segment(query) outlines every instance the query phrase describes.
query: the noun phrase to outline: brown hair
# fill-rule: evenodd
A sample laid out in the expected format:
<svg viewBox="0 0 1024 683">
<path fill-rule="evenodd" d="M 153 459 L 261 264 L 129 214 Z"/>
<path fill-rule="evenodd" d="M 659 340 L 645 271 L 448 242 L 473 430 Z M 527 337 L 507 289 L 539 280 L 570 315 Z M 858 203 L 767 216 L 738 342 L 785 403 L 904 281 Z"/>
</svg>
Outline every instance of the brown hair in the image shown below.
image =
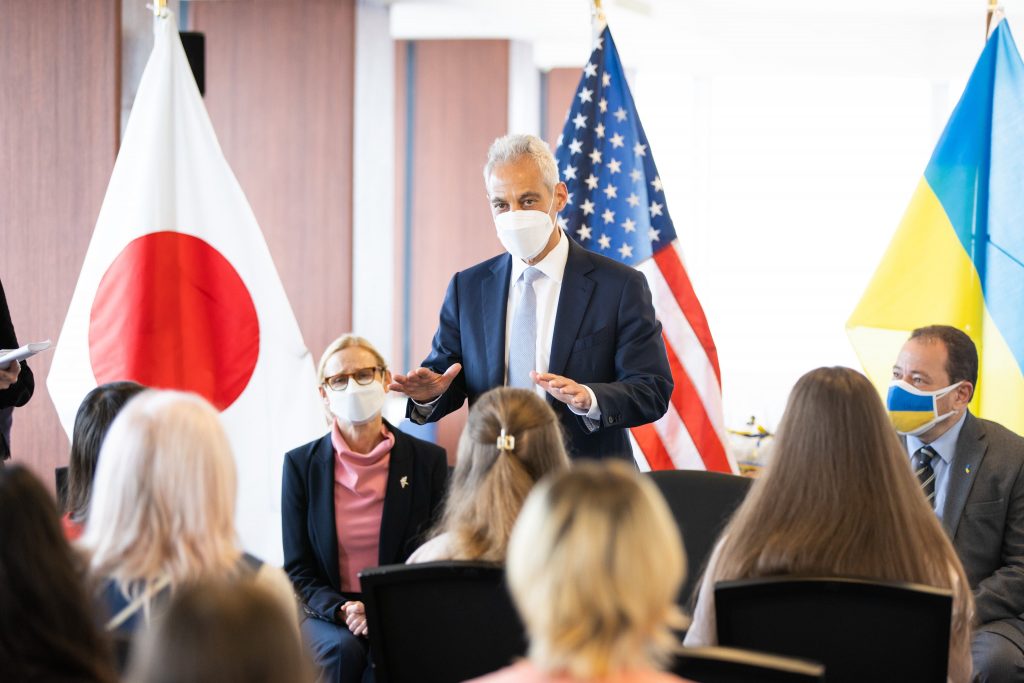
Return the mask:
<svg viewBox="0 0 1024 683">
<path fill-rule="evenodd" d="M 173 599 L 166 612 L 144 636 L 131 660 L 127 680 L 133 683 L 299 683 L 313 681 L 294 624 L 294 618 L 286 613 L 279 600 L 252 581 L 208 581 L 183 588 Z"/>
<path fill-rule="evenodd" d="M 623 671 L 664 666 L 679 644 L 671 629 L 687 625 L 675 603 L 686 566 L 679 531 L 665 501 L 653 482 L 622 462 L 602 463 L 579 463 L 570 470 L 544 479 L 531 493 L 514 528 L 509 546 L 507 574 L 513 597 L 530 635 L 529 659 L 541 669 L 555 673 L 568 673 L 575 679 L 602 679 Z"/>
<path fill-rule="evenodd" d="M 477 400 L 470 411 L 467 424 L 460 438 L 452 483 L 446 499 L 443 516 L 433 534 L 450 533 L 454 559 L 504 561 L 508 539 L 525 498 L 538 480 L 548 473 L 568 469 L 569 462 L 564 448 L 561 426 L 554 412 L 540 396 L 530 390 L 502 387 L 486 392 Z M 503 430 L 514 439 L 514 449 L 499 450 L 496 443 Z"/>
<path fill-rule="evenodd" d="M 792 390 L 773 447 L 773 459 L 763 477 L 757 481 L 723 533 L 722 547 L 713 575 L 704 578 L 705 582 L 776 575 L 824 575 L 919 583 L 954 590 L 951 632 L 951 662 L 969 651 L 973 602 L 966 576 L 952 546 L 911 471 L 907 454 L 891 425 L 875 389 L 862 374 L 844 367 L 815 369 L 801 377 Z"/>
<path fill-rule="evenodd" d="M 80 405 L 76 415 L 70 452 L 66 509 L 74 522 L 81 524 L 85 522 L 91 497 L 94 474 L 103 440 L 116 415 L 131 398 L 145 390 L 144 386 L 132 381 L 118 381 L 100 385 L 87 394 Z"/>
<path fill-rule="evenodd" d="M 54 501 L 36 478 L 21 466 L 12 466 L 0 469 L 0 601 L 0 668 L 6 680 L 85 681 L 111 683 L 116 681 L 110 644 L 97 627 L 83 580 L 84 568 L 64 537 Z"/>
</svg>

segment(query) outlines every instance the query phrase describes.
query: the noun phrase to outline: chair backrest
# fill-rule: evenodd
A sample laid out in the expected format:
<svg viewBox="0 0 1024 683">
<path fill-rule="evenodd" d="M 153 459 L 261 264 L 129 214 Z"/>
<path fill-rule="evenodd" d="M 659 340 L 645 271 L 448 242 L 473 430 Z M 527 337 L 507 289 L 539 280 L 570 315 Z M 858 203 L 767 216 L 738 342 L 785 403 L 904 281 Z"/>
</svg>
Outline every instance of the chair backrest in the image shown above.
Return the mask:
<svg viewBox="0 0 1024 683">
<path fill-rule="evenodd" d="M 527 641 L 524 629 L 506 587 L 503 567 L 491 563 L 450 561 L 409 565 L 392 565 L 364 570 L 360 575 L 369 631 L 370 647 L 377 683 L 457 683 L 500 669 L 526 653 Z"/>
<path fill-rule="evenodd" d="M 719 644 L 817 661 L 825 665 L 829 683 L 857 681 L 916 683 L 941 683 L 946 680 L 952 604 L 951 591 L 921 585 L 875 582 L 854 579 L 774 577 L 717 583 L 715 589 L 715 604 Z"/>
<path fill-rule="evenodd" d="M 678 602 L 686 610 L 695 586 L 705 568 L 707 561 L 722 530 L 736 509 L 744 499 L 752 483 L 750 478 L 720 473 L 692 470 L 658 471 L 650 473 L 652 479 L 664 496 L 680 529 L 687 558 L 687 578 L 681 589 Z"/>
<path fill-rule="evenodd" d="M 680 677 L 700 683 L 812 683 L 825 681 L 825 667 L 819 663 L 729 647 L 701 647 L 697 648 L 684 648 L 676 656 L 671 672 Z"/>
</svg>

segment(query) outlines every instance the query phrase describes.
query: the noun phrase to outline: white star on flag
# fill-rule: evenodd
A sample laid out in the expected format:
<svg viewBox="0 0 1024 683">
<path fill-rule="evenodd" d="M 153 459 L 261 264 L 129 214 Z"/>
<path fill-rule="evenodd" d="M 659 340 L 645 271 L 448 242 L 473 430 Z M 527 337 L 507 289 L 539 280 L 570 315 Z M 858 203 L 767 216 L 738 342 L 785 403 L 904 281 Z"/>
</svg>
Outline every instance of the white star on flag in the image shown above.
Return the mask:
<svg viewBox="0 0 1024 683">
<path fill-rule="evenodd" d="M 582 102 L 590 102 L 593 94 L 592 90 L 584 88 L 579 92 L 578 96 Z"/>
<path fill-rule="evenodd" d="M 607 199 L 612 199 L 617 197 L 617 188 L 613 185 L 609 183 L 603 190 L 605 194 Z"/>
<path fill-rule="evenodd" d="M 574 155 L 582 152 L 582 142 L 575 138 L 570 142 L 569 147 L 570 153 Z"/>
<path fill-rule="evenodd" d="M 586 215 L 590 215 L 594 213 L 595 206 L 593 202 L 592 203 L 588 197 L 581 206 L 582 211 Z"/>
<path fill-rule="evenodd" d="M 628 217 L 622 224 L 625 232 L 628 233 L 634 232 L 636 229 L 636 225 L 635 221 Z"/>
<path fill-rule="evenodd" d="M 576 179 L 576 168 L 572 166 L 567 166 L 563 171 L 563 176 L 565 180 L 572 179 Z"/>
<path fill-rule="evenodd" d="M 655 241 L 660 241 L 660 231 L 653 228 L 648 230 L 648 236 L 650 240 Z"/>
<path fill-rule="evenodd" d="M 660 176 L 656 176 L 651 182 L 651 184 L 656 192 L 663 192 L 663 185 L 661 179 L 660 181 Z"/>
<path fill-rule="evenodd" d="M 638 142 L 634 146 L 634 154 L 641 157 L 646 156 L 646 150 L 647 146 Z"/>
<path fill-rule="evenodd" d="M 592 62 L 587 64 L 584 68 L 584 72 L 588 78 L 591 77 L 596 77 L 597 73 L 597 66 Z"/>
<path fill-rule="evenodd" d="M 586 123 L 586 117 L 581 114 L 577 114 L 573 121 L 577 129 L 585 127 Z"/>
<path fill-rule="evenodd" d="M 599 123 L 594 129 L 596 134 L 598 138 L 605 138 L 605 127 L 603 123 Z"/>
<path fill-rule="evenodd" d="M 579 235 L 581 241 L 591 238 L 591 228 L 584 224 L 575 232 Z"/>
<path fill-rule="evenodd" d="M 606 113 L 608 105 L 607 99 L 603 98 L 599 101 L 598 105 L 600 113 Z"/>
<path fill-rule="evenodd" d="M 635 182 L 639 182 L 642 177 L 642 172 L 638 168 L 634 168 L 630 173 L 631 179 Z"/>
<path fill-rule="evenodd" d="M 623 141 L 624 139 L 622 135 L 615 133 L 609 140 L 613 147 L 616 148 L 622 147 L 624 143 Z"/>
<path fill-rule="evenodd" d="M 615 215 L 613 211 L 609 209 L 605 209 L 602 215 L 602 217 L 605 223 L 613 223 L 614 221 Z"/>
<path fill-rule="evenodd" d="M 563 216 L 559 215 L 557 219 L 557 224 L 560 229 L 564 231 L 568 228 L 566 219 Z"/>
<path fill-rule="evenodd" d="M 597 164 L 601 163 L 602 157 L 601 151 L 595 148 L 590 154 L 589 156 L 593 163 L 593 164 Z"/>
<path fill-rule="evenodd" d="M 611 174 L 619 173 L 621 170 L 621 162 L 613 158 L 607 163 L 607 167 L 608 167 Z"/>
<path fill-rule="evenodd" d="M 632 247 L 626 243 L 623 243 L 619 250 L 618 250 L 623 259 L 632 257 Z"/>
<path fill-rule="evenodd" d="M 591 173 L 584 181 L 590 190 L 596 189 L 598 185 L 598 178 Z"/>
<path fill-rule="evenodd" d="M 661 216 L 663 207 L 661 204 L 652 201 L 649 210 L 652 218 L 656 216 Z"/>
<path fill-rule="evenodd" d="M 639 202 L 639 198 L 635 193 L 631 193 L 626 200 L 628 204 L 632 207 L 638 206 Z"/>
<path fill-rule="evenodd" d="M 627 117 L 625 110 L 620 106 L 614 113 L 615 118 L 620 122 L 624 122 Z"/>
<path fill-rule="evenodd" d="M 600 244 L 601 249 L 608 249 L 611 243 L 609 235 L 602 234 L 598 240 L 599 246 Z"/>
<path fill-rule="evenodd" d="M 610 74 L 606 72 L 602 74 L 602 85 L 606 88 L 610 86 L 611 80 Z"/>
</svg>

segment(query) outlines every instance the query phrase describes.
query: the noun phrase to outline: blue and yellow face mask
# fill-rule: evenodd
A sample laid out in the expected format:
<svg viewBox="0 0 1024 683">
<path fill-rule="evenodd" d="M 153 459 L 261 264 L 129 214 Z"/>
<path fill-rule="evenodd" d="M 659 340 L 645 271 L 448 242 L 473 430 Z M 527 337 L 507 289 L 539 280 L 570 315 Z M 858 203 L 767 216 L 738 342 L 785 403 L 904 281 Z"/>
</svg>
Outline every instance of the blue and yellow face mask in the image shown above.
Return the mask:
<svg viewBox="0 0 1024 683">
<path fill-rule="evenodd" d="M 917 436 L 927 431 L 940 422 L 954 414 L 954 410 L 939 415 L 937 401 L 956 389 L 963 381 L 935 391 L 923 391 L 902 380 L 894 380 L 890 385 L 887 398 L 887 408 L 894 427 L 901 434 Z"/>
</svg>

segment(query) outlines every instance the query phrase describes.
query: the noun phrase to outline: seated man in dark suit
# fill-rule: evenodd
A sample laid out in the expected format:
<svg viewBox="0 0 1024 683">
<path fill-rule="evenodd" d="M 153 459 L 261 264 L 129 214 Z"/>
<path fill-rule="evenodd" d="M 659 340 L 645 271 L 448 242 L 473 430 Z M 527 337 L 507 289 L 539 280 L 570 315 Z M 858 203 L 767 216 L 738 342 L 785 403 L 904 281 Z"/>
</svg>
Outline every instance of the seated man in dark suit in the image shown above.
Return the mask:
<svg viewBox="0 0 1024 683">
<path fill-rule="evenodd" d="M 494 141 L 483 173 L 497 234 L 507 252 L 455 274 L 448 288 L 431 351 L 423 366 L 405 375 L 395 375 L 390 388 L 409 395 L 408 415 L 415 423 L 433 422 L 495 387 L 506 385 L 546 392 L 564 428 L 570 456 L 633 458 L 626 428 L 654 422 L 666 413 L 673 386 L 666 351 L 645 276 L 635 269 L 580 247 L 558 228 L 555 218 L 568 201 L 566 185 L 558 180 L 556 161 L 547 145 L 535 136 L 509 135 Z"/>
<path fill-rule="evenodd" d="M 973 643 L 975 681 L 1024 681 L 1024 439 L 998 424 L 972 416 L 968 409 L 977 382 L 978 354 L 972 339 L 954 327 L 937 325 L 914 330 L 894 364 L 888 404 L 896 428 L 905 435 L 912 465 L 944 528 L 952 539 L 974 593 L 978 624 Z"/>
</svg>

